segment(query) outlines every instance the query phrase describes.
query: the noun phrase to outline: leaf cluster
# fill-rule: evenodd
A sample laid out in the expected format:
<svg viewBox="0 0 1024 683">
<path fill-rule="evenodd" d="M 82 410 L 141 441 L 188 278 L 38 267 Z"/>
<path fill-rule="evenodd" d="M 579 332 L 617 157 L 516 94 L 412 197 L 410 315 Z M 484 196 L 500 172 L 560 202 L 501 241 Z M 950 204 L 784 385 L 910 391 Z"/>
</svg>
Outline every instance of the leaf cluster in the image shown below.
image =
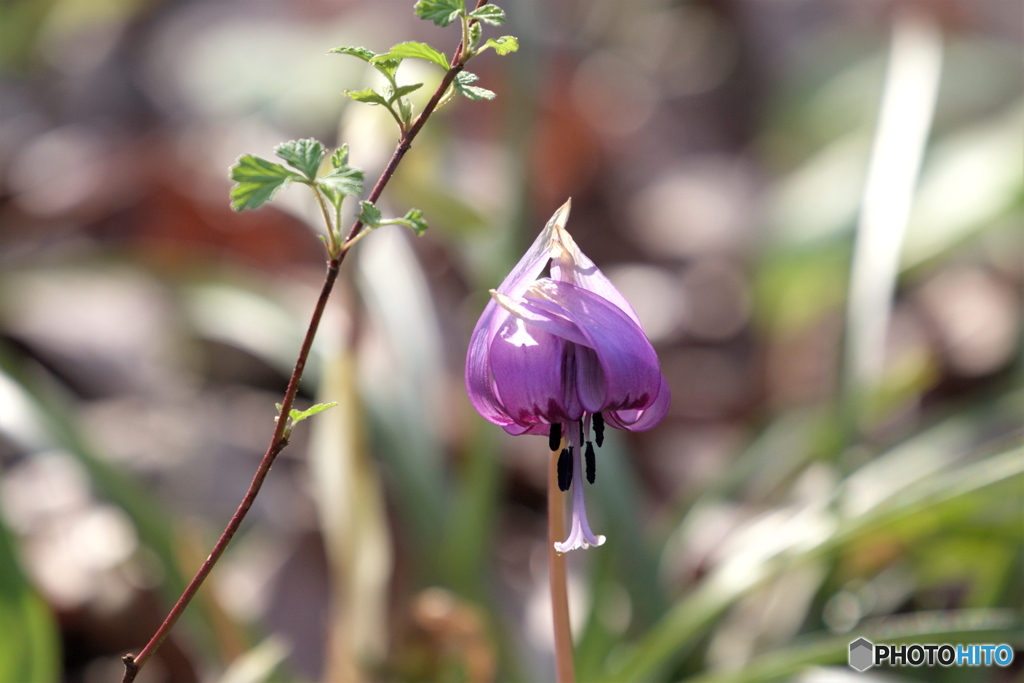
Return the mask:
<svg viewBox="0 0 1024 683">
<path fill-rule="evenodd" d="M 230 192 L 232 208 L 237 211 L 257 208 L 271 199 L 277 192 L 293 182 L 309 185 L 324 195 L 331 204 L 338 208 L 345 196 L 357 196 L 363 192 L 364 171 L 348 165 L 348 147 L 343 145 L 330 156 L 331 169 L 328 173 L 317 176 L 327 151 L 319 141 L 309 138 L 285 142 L 275 148 L 275 154 L 292 168 L 252 155 L 242 155 L 230 170 L 230 177 L 235 183 Z"/>
<path fill-rule="evenodd" d="M 423 42 L 409 41 L 394 45 L 387 52 L 379 54 L 364 47 L 341 46 L 330 50 L 328 54 L 348 54 L 368 63 L 384 76 L 387 82 L 379 91 L 372 88 L 342 91 L 351 99 L 372 105 L 384 107 L 395 120 L 403 136 L 412 125 L 413 114 L 411 105 L 405 96 L 421 87 L 422 83 L 400 86 L 396 80 L 397 70 L 404 59 L 420 59 L 434 64 L 447 71 L 457 66 L 460 70 L 450 89 L 444 95 L 439 105 L 448 102 L 455 93 L 473 100 L 494 99 L 495 93 L 471 84 L 478 80 L 477 76 L 461 69 L 470 58 L 492 48 L 498 55 L 506 55 L 518 49 L 518 40 L 512 35 L 489 40 L 480 45 L 482 34 L 481 24 L 500 25 L 506 21 L 505 11 L 493 4 L 487 4 L 468 12 L 464 0 L 421 0 L 414 5 L 417 16 L 443 27 L 460 20 L 463 31 L 463 45 L 458 64 L 451 64 L 443 52 Z"/>
</svg>

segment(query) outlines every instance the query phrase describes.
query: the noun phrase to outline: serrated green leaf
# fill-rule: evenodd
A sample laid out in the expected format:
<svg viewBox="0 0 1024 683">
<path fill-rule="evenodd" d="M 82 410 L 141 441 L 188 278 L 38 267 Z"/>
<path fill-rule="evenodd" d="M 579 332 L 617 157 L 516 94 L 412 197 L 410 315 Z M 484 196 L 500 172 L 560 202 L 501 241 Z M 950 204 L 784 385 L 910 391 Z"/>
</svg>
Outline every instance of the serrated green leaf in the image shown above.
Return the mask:
<svg viewBox="0 0 1024 683">
<path fill-rule="evenodd" d="M 406 95 L 417 90 L 423 86 L 423 83 L 419 83 L 403 86 L 401 86 L 395 90 L 392 96 L 393 100 Z"/>
<path fill-rule="evenodd" d="M 337 402 L 330 402 L 332 403 L 321 404 L 317 404 L 304 411 L 300 411 L 295 409 L 290 410 L 289 416 L 290 416 L 293 426 L 301 421 L 326 410 L 333 407 L 338 406 Z"/>
<path fill-rule="evenodd" d="M 362 102 L 374 105 L 379 105 L 388 106 L 388 101 L 382 95 L 370 88 L 357 91 L 343 90 L 341 93 L 356 101 Z"/>
<path fill-rule="evenodd" d="M 477 101 L 485 99 L 489 100 L 495 98 L 495 93 L 486 89 L 471 85 L 479 79 L 477 75 L 464 71 L 458 74 L 453 82 L 453 86 L 456 92 L 472 100 Z"/>
<path fill-rule="evenodd" d="M 492 25 L 500 25 L 504 23 L 506 19 L 505 11 L 493 4 L 487 4 L 471 12 L 468 16 Z"/>
<path fill-rule="evenodd" d="M 517 38 L 509 35 L 494 39 L 488 39 L 480 51 L 490 48 L 493 48 L 497 54 L 502 56 L 518 50 L 519 46 Z"/>
<path fill-rule="evenodd" d="M 346 196 L 358 196 L 363 192 L 364 172 L 360 169 L 345 166 L 341 166 L 316 180 L 317 185 L 323 192 L 332 205 L 339 207 Z"/>
<path fill-rule="evenodd" d="M 479 22 L 475 22 L 470 25 L 469 31 L 470 33 L 470 44 L 475 47 L 478 44 L 482 34 L 482 27 Z"/>
<path fill-rule="evenodd" d="M 290 165 L 300 171 L 310 180 L 314 179 L 325 153 L 323 146 L 320 142 L 311 138 L 284 142 L 274 148 L 275 153 L 278 157 L 283 159 Z"/>
<path fill-rule="evenodd" d="M 387 53 L 376 56 L 370 62 L 375 64 L 379 62 L 415 58 L 433 62 L 446 70 L 450 68 L 446 56 L 436 49 L 429 45 L 418 41 L 409 41 L 394 45 Z"/>
<path fill-rule="evenodd" d="M 465 13 L 465 5 L 463 0 L 419 0 L 414 7 L 414 11 L 419 18 L 432 21 L 437 25 L 443 27 L 458 19 L 461 14 Z"/>
<path fill-rule="evenodd" d="M 360 212 L 357 219 L 365 225 L 369 227 L 377 227 L 380 223 L 382 215 L 381 211 L 373 204 L 367 201 L 362 201 L 360 204 Z"/>
<path fill-rule="evenodd" d="M 376 56 L 376 53 L 364 47 L 359 47 L 341 46 L 328 51 L 328 54 L 335 54 L 335 53 L 352 55 L 364 61 L 368 62 Z"/>
<path fill-rule="evenodd" d="M 393 223 L 407 226 L 414 231 L 417 236 L 421 236 L 427 231 L 428 227 L 427 223 L 423 218 L 423 214 L 421 210 L 417 209 L 412 209 L 407 212 L 403 218 L 399 219 L 393 219 Z"/>
<path fill-rule="evenodd" d="M 343 144 L 342 146 L 335 150 L 331 157 L 332 168 L 337 169 L 348 165 L 349 153 L 349 148 L 347 144 Z"/>
<path fill-rule="evenodd" d="M 389 59 L 387 60 L 381 60 L 373 63 L 373 66 L 381 73 L 390 80 L 393 79 L 402 60 L 400 59 Z"/>
<path fill-rule="evenodd" d="M 237 183 L 230 189 L 231 207 L 236 211 L 247 209 L 256 209 L 271 198 L 280 189 L 293 180 L 302 180 L 302 177 L 279 164 L 251 155 L 242 155 L 230 170 L 230 178 Z"/>
</svg>

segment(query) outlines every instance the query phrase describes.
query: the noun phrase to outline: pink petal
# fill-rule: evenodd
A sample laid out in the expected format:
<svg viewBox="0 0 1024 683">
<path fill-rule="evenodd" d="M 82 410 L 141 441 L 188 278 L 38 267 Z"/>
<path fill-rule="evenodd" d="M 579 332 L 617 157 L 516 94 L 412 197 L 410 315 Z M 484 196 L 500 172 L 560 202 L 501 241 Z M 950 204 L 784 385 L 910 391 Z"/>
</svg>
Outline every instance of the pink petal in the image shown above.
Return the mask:
<svg viewBox="0 0 1024 683">
<path fill-rule="evenodd" d="M 559 334 L 570 329 L 573 337 L 578 333 L 585 337 L 585 347 L 576 353 L 577 370 L 576 377 L 580 403 L 587 412 L 602 412 L 612 410 L 638 410 L 648 408 L 655 402 L 663 382 L 657 356 L 642 330 L 619 308 L 597 294 L 570 284 L 549 279 L 541 279 L 527 293 L 525 307 L 548 318 L 546 330 L 569 340 L 570 334 Z M 530 327 L 538 325 L 531 321 Z"/>
</svg>

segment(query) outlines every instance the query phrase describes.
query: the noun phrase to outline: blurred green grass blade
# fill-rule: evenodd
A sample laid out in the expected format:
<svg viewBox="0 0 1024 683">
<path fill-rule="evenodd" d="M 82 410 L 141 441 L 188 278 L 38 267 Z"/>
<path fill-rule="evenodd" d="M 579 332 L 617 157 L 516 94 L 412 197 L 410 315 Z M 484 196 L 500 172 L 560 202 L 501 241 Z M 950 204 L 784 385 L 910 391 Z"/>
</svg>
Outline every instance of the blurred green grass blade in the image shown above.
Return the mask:
<svg viewBox="0 0 1024 683">
<path fill-rule="evenodd" d="M 436 581 L 438 558 L 432 547 L 442 536 L 447 493 L 443 467 L 443 454 L 438 423 L 445 418 L 444 407 L 438 400 L 444 390 L 443 368 L 444 362 L 439 325 L 422 268 L 400 228 L 389 226 L 377 230 L 364 240 L 357 264 L 357 283 L 367 308 L 369 340 L 358 359 L 360 390 L 374 429 L 375 443 L 399 509 L 404 517 L 403 527 L 423 566 L 426 581 Z"/>
<path fill-rule="evenodd" d="M 763 654 L 752 659 L 740 670 L 708 673 L 685 679 L 685 683 L 764 683 L 795 675 L 811 665 L 844 664 L 847 660 L 849 643 L 858 637 L 865 637 L 874 642 L 894 643 L 951 642 L 966 644 L 976 643 L 1007 642 L 1019 645 L 1024 639 L 1020 617 L 1009 610 L 959 610 L 955 611 L 921 612 L 866 622 L 849 634 L 827 637 L 807 637 L 785 648 Z"/>
<path fill-rule="evenodd" d="M 33 404 L 50 439 L 77 459 L 86 469 L 93 485 L 102 496 L 121 507 L 136 525 L 142 543 L 152 549 L 161 560 L 166 577 L 161 588 L 169 606 L 182 593 L 188 580 L 182 575 L 168 514 L 155 502 L 152 494 L 119 469 L 103 461 L 86 442 L 73 420 L 62 390 L 46 375 L 23 368 L 0 346 L 0 370 L 22 388 Z M 218 642 L 214 635 L 214 628 L 204 610 L 186 610 L 184 618 L 196 632 L 196 642 L 202 644 L 212 651 L 212 644 Z M 151 633 L 138 633 L 139 644 L 145 643 Z"/>
<path fill-rule="evenodd" d="M 287 656 L 291 648 L 284 640 L 277 636 L 270 636 L 253 648 L 235 659 L 220 678 L 217 683 L 264 683 L 275 680 L 274 673 Z"/>
<path fill-rule="evenodd" d="M 12 539 L 4 526 L 0 523 L 0 683 L 50 683 L 60 680 L 60 666 L 61 656 L 58 631 L 53 616 L 45 603 L 32 589 L 22 573 L 17 561 Z"/>
<path fill-rule="evenodd" d="M 978 505 L 1010 499 L 1024 480 L 1024 448 L 1019 447 L 954 470 L 941 472 L 900 491 L 857 516 L 837 521 L 831 533 L 815 543 L 812 537 L 751 564 L 728 563 L 720 567 L 693 592 L 676 603 L 659 623 L 617 660 L 610 663 L 610 680 L 635 682 L 656 679 L 661 671 L 679 659 L 718 615 L 725 611 L 736 599 L 769 578 L 796 565 L 832 552 L 849 543 L 881 529 L 914 522 L 916 517 L 941 515 L 952 510 L 959 515 L 965 514 L 962 508 L 976 494 L 982 495 Z M 994 494 L 999 486 L 1013 488 L 1004 499 Z M 918 529 L 930 529 L 931 524 Z"/>
<path fill-rule="evenodd" d="M 1021 170 L 1020 151 L 1024 143 L 1024 128 L 1021 123 L 1024 112 L 1024 101 L 1019 100 L 988 120 L 955 131 L 936 143 L 928 163 L 924 168 L 909 225 L 901 264 L 904 269 L 913 267 L 957 245 L 975 231 L 991 226 L 998 218 L 1024 205 L 1024 175 Z"/>
<path fill-rule="evenodd" d="M 463 474 L 459 480 L 446 525 L 445 549 L 441 558 L 443 577 L 453 589 L 471 599 L 485 603 L 492 602 L 480 577 L 484 575 L 486 559 L 496 539 L 494 529 L 497 507 L 500 500 L 499 488 L 501 471 L 497 448 L 497 433 L 493 426 L 474 415 L 469 417 L 471 428 Z"/>
<path fill-rule="evenodd" d="M 624 440 L 614 431 L 606 429 L 606 442 L 596 453 L 596 478 L 591 496 L 599 502 L 595 519 L 598 523 L 597 532 L 605 534 L 608 540 L 603 549 L 614 555 L 615 573 L 628 592 L 632 603 L 633 623 L 641 628 L 646 628 L 664 613 L 666 602 L 658 575 L 658 561 L 652 544 L 648 543 L 645 534 L 640 532 L 645 528 L 640 512 L 643 508 L 640 483 L 626 456 Z"/>
<path fill-rule="evenodd" d="M 338 402 L 337 408 L 321 415 L 312 423 L 310 447 L 308 453 L 311 482 L 329 563 L 331 604 L 328 629 L 325 680 L 365 679 L 365 668 L 378 666 L 388 651 L 387 602 L 393 567 L 392 544 L 379 471 L 368 450 L 363 426 L 365 417 L 358 400 L 355 384 L 355 362 L 350 353 L 339 345 L 325 345 L 326 350 L 322 359 L 318 400 Z"/>
</svg>

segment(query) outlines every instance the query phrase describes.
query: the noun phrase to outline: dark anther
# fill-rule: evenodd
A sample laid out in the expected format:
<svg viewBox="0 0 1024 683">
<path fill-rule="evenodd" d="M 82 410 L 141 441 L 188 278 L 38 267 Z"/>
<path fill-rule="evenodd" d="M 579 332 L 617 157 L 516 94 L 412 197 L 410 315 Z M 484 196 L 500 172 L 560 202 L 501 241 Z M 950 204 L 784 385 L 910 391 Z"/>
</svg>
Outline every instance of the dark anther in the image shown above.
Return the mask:
<svg viewBox="0 0 1024 683">
<path fill-rule="evenodd" d="M 572 463 L 571 448 L 561 450 L 557 464 L 557 473 L 559 489 L 564 492 L 568 490 L 572 481 Z"/>
<path fill-rule="evenodd" d="M 595 482 L 596 473 L 595 456 L 593 443 L 587 441 L 585 450 L 586 472 L 586 476 L 589 483 L 592 484 Z"/>
<path fill-rule="evenodd" d="M 595 436 L 595 440 L 598 447 L 603 446 L 604 434 L 604 428 L 605 426 L 602 414 L 598 412 L 593 414 L 593 419 Z"/>
<path fill-rule="evenodd" d="M 586 438 L 584 431 L 584 424 L 582 420 L 577 423 L 579 428 L 579 441 L 581 444 L 585 442 Z"/>
<path fill-rule="evenodd" d="M 549 435 L 549 450 L 554 451 L 558 450 L 561 440 L 561 423 L 552 423 Z"/>
</svg>

